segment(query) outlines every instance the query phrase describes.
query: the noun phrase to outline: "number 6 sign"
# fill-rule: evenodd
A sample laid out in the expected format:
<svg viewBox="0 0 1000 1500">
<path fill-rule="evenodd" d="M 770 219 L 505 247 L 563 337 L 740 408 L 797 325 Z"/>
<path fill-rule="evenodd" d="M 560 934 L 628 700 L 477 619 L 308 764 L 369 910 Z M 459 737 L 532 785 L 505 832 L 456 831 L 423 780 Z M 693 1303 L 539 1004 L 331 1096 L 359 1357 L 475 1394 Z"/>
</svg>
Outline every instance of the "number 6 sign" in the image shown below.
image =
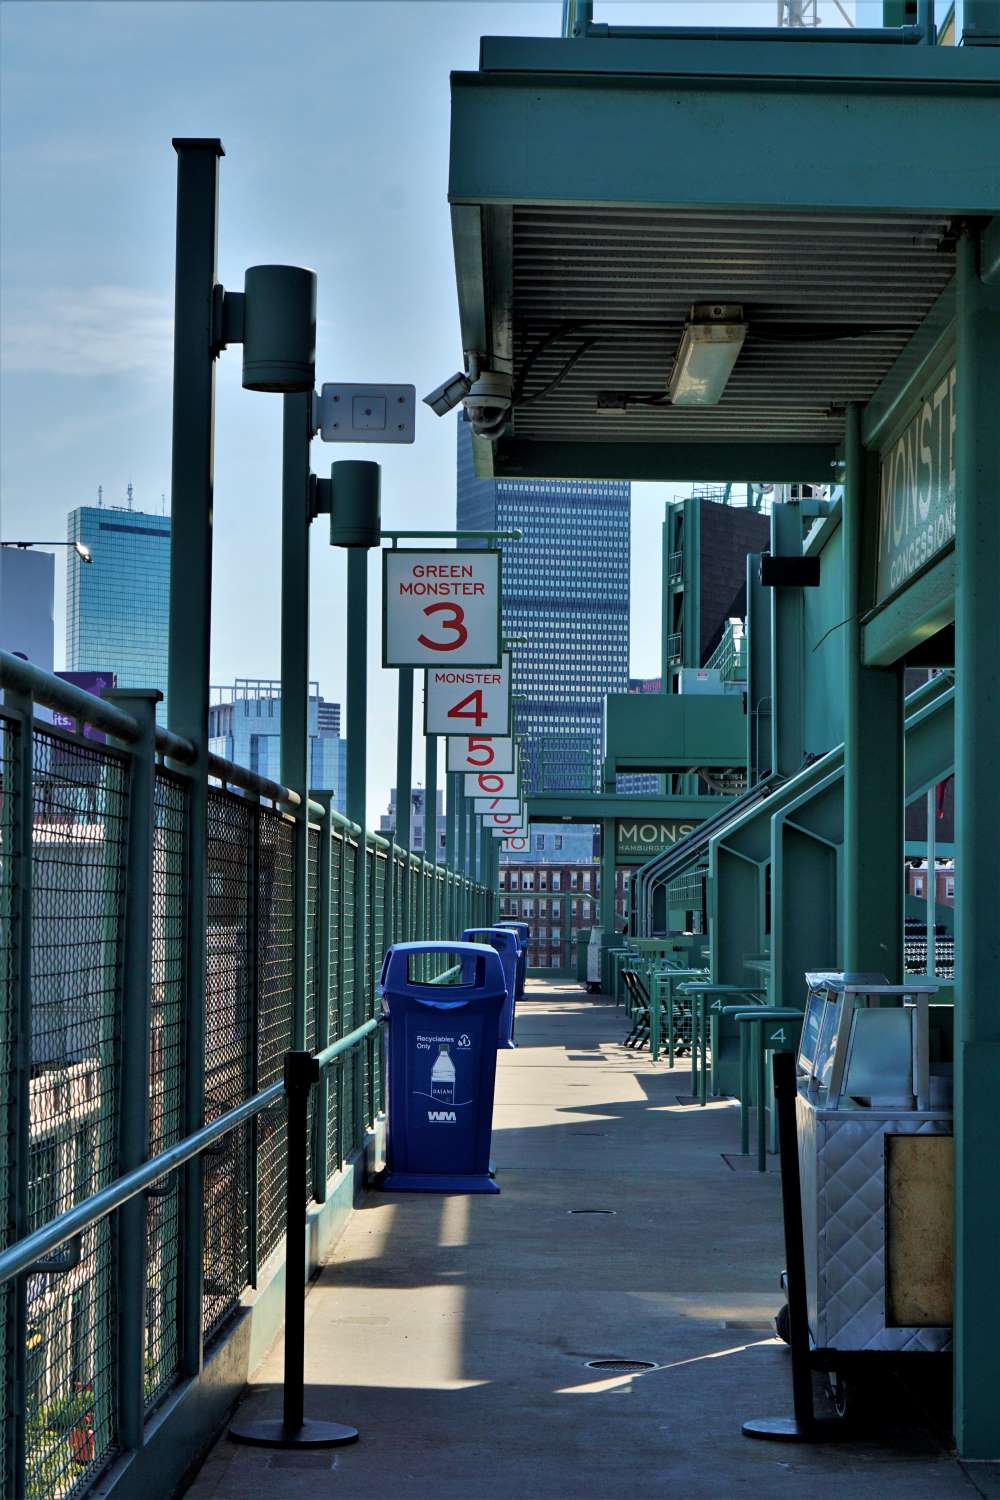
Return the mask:
<svg viewBox="0 0 1000 1500">
<path fill-rule="evenodd" d="M 499 550 L 478 551 L 389 549 L 383 551 L 383 667 L 426 666 L 499 667 L 501 659 L 501 571 Z"/>
<path fill-rule="evenodd" d="M 427 669 L 425 675 L 424 734 L 452 735 L 459 731 L 494 736 L 508 736 L 511 726 L 511 689 L 510 656 L 505 652 L 500 668 L 455 668 L 448 666 Z"/>
</svg>

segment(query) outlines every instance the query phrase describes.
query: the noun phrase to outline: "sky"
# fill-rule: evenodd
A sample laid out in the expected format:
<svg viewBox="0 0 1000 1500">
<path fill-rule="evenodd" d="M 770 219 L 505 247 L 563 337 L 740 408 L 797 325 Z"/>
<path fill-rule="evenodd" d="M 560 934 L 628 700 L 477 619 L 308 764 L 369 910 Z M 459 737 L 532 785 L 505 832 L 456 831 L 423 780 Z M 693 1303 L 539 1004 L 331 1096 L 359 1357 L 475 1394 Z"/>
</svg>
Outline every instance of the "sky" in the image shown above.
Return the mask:
<svg viewBox="0 0 1000 1500">
<path fill-rule="evenodd" d="M 65 537 L 67 512 L 79 504 L 123 504 L 131 481 L 137 510 L 169 509 L 175 165 L 172 136 L 221 136 L 227 154 L 221 164 L 219 277 L 229 290 L 241 290 L 246 266 L 271 262 L 307 265 L 318 272 L 317 380 L 408 382 L 418 387 L 417 439 L 412 448 L 313 445 L 313 469 L 323 475 L 336 457 L 372 458 L 382 463 L 383 526 L 449 528 L 455 524 L 455 416 L 439 420 L 418 399 L 462 365 L 448 206 L 449 70 L 475 70 L 481 34 L 558 36 L 561 0 L 310 0 L 138 0 L 7 0 L 0 8 L 2 217 L 0 221 L 0 534 L 5 540 Z M 218 362 L 212 681 L 279 675 L 281 399 L 241 390 L 240 350 L 232 347 Z M 660 528 L 665 500 L 688 493 L 689 485 L 633 486 L 632 565 L 632 673 L 659 674 Z M 343 700 L 345 681 L 344 561 L 321 522 L 313 527 L 310 674 L 327 698 Z M 385 809 L 395 769 L 396 674 L 380 670 L 377 558 L 370 558 L 368 825 Z M 595 19 L 622 24 L 774 25 L 777 0 L 596 1 Z M 57 561 L 56 666 L 63 666 L 65 565 Z M 422 777 L 422 751 L 415 737 L 414 784 Z M 827 25 L 840 22 L 831 0 L 822 0 Z"/>
</svg>

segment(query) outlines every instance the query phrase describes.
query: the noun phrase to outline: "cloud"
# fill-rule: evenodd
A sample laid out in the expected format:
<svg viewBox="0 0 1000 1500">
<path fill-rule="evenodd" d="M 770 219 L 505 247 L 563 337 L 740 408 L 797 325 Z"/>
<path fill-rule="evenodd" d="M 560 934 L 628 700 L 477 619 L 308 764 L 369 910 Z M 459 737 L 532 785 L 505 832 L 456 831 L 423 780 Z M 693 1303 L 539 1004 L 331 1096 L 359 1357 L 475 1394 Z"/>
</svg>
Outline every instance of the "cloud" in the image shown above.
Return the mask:
<svg viewBox="0 0 1000 1500">
<path fill-rule="evenodd" d="M 77 288 L 57 287 L 19 297 L 12 289 L 7 290 L 2 342 L 2 362 L 6 371 L 65 375 L 102 376 L 125 374 L 163 375 L 172 371 L 173 313 L 169 299 L 122 286 L 95 285 Z"/>
</svg>

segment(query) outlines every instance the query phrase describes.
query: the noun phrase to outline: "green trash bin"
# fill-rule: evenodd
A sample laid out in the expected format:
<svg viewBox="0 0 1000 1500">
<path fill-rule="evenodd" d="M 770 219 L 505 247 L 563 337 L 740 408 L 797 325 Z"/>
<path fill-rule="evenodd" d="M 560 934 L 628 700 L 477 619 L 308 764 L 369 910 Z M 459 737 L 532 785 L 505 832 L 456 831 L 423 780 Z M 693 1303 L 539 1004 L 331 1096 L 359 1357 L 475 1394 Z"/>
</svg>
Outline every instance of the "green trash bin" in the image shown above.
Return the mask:
<svg viewBox="0 0 1000 1500">
<path fill-rule="evenodd" d="M 590 940 L 590 929 L 577 930 L 576 937 L 576 979 L 580 984 L 585 986 L 587 982 L 587 952 Z"/>
</svg>

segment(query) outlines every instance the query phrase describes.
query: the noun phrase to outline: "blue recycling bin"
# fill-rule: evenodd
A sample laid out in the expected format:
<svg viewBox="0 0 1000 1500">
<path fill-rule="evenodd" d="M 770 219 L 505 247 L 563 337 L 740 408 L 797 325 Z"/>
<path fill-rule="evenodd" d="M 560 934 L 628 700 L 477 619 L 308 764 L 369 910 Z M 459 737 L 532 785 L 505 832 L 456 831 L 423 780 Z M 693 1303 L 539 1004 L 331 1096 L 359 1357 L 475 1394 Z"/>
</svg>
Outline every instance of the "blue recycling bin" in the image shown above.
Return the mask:
<svg viewBox="0 0 1000 1500">
<path fill-rule="evenodd" d="M 474 943 L 425 941 L 394 944 L 385 955 L 380 980 L 382 1008 L 387 1020 L 385 1044 L 387 1087 L 387 1172 L 382 1185 L 393 1191 L 495 1194 L 501 1191 L 490 1176 L 490 1148 L 497 1051 L 501 1017 L 508 1000 L 501 958 L 493 947 Z"/>
<path fill-rule="evenodd" d="M 526 978 L 528 947 L 530 939 L 530 928 L 528 923 L 516 920 L 503 919 L 493 924 L 498 927 L 515 931 L 518 935 L 519 947 L 517 973 L 517 984 L 515 998 L 515 1007 L 523 998 L 525 988 Z"/>
<path fill-rule="evenodd" d="M 501 1017 L 498 1046 L 500 1050 L 512 1050 L 516 1045 L 513 1039 L 517 982 L 519 943 L 517 934 L 509 929 L 496 926 L 464 929 L 461 941 L 477 944 L 487 944 L 497 951 L 500 957 L 507 994 L 507 1000 Z"/>
</svg>

